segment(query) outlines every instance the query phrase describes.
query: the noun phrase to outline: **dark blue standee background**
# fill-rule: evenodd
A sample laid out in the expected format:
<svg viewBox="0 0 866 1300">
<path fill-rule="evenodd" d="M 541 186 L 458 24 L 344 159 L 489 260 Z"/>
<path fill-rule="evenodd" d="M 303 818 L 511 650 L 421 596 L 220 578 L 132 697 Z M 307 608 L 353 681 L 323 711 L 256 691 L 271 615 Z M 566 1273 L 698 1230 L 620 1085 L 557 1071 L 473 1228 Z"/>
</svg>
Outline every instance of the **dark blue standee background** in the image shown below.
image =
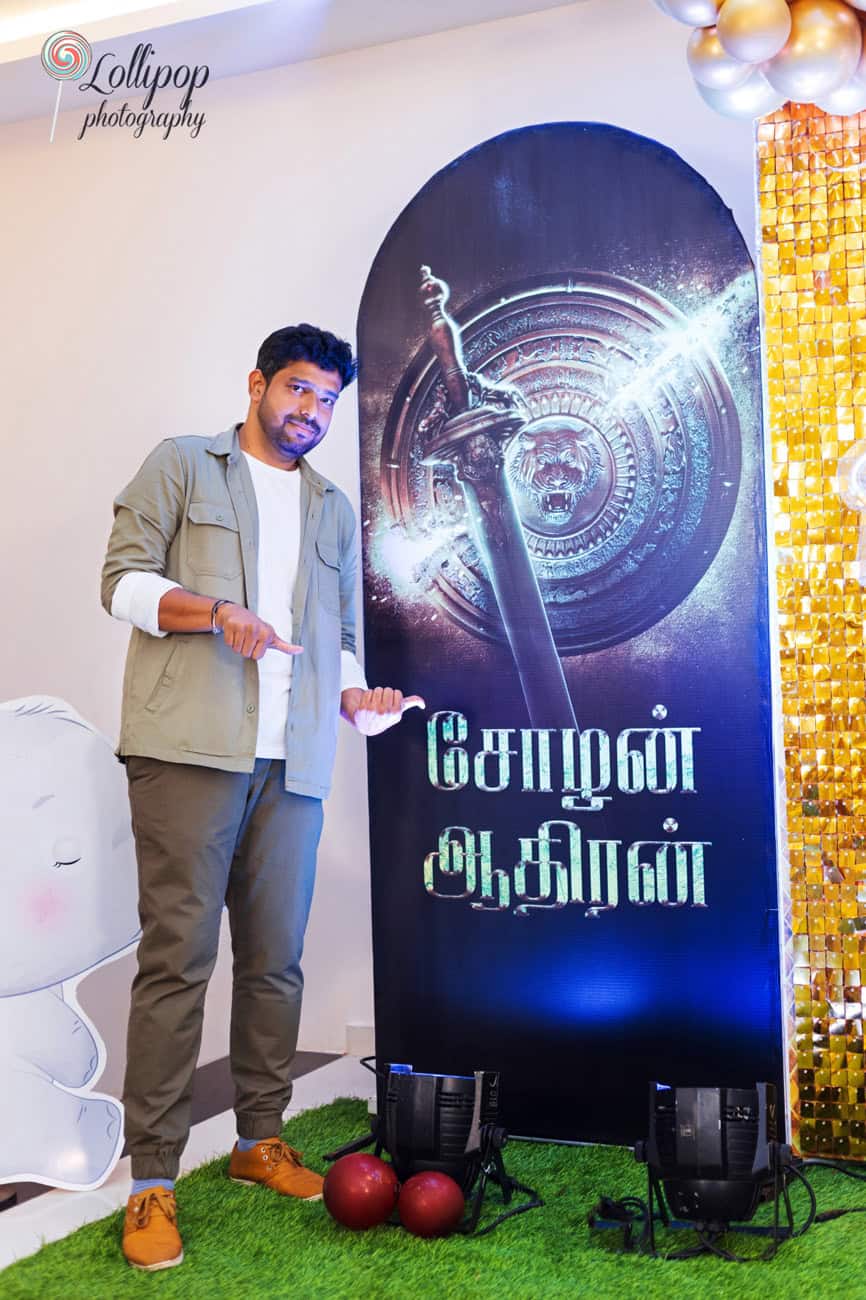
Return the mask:
<svg viewBox="0 0 866 1300">
<path fill-rule="evenodd" d="M 650 727 L 653 706 L 666 705 L 668 726 L 701 728 L 695 743 L 696 794 L 615 796 L 600 814 L 568 813 L 554 794 L 436 790 L 428 781 L 425 719 L 416 712 L 369 747 L 377 1055 L 437 1072 L 500 1068 L 505 1121 L 511 1132 L 586 1140 L 631 1141 L 645 1132 L 646 1082 L 747 1084 L 765 1078 L 782 1087 L 783 1067 L 770 732 L 769 663 L 757 312 L 753 282 L 735 322 L 717 339 L 719 360 L 735 396 L 742 438 L 742 472 L 734 514 L 721 549 L 692 593 L 659 623 L 623 644 L 563 660 L 579 728 Z M 371 683 L 393 684 L 426 696 L 429 711 L 460 711 L 470 724 L 470 752 L 479 746 L 479 728 L 530 725 L 508 647 L 478 639 L 393 582 L 373 535 L 383 519 L 382 442 L 394 398 L 425 346 L 428 321 L 417 293 L 419 265 L 428 264 L 452 286 L 451 308 L 460 322 L 478 302 L 540 276 L 556 282 L 581 269 L 619 276 L 645 286 L 690 316 L 752 270 L 747 251 L 730 215 L 712 189 L 674 154 L 652 141 L 603 125 L 560 123 L 508 133 L 476 148 L 434 176 L 396 221 L 377 256 L 366 287 L 359 322 L 367 676 Z M 495 868 L 513 868 L 519 836 L 531 836 L 544 819 L 571 818 L 593 839 L 663 840 L 662 819 L 673 816 L 680 823 L 676 838 L 707 841 L 706 908 L 634 907 L 621 896 L 619 907 L 593 919 L 578 905 L 525 916 L 471 910 L 467 902 L 433 897 L 424 890 L 423 863 L 446 825 L 492 830 Z"/>
</svg>

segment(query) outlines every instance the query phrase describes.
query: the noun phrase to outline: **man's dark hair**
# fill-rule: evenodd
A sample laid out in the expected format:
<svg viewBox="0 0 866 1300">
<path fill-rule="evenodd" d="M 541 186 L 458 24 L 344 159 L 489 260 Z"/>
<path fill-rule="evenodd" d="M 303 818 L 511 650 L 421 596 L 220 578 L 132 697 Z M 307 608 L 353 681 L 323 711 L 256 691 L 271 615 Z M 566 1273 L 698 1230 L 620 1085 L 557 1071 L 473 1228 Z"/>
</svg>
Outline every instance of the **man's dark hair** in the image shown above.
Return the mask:
<svg viewBox="0 0 866 1300">
<path fill-rule="evenodd" d="M 277 330 L 266 338 L 259 348 L 256 365 L 269 383 L 275 373 L 293 361 L 307 361 L 323 370 L 335 371 L 340 375 L 342 388 L 346 388 L 353 380 L 357 371 L 357 363 L 353 357 L 350 344 L 328 331 L 322 330 L 308 323 L 301 323 Z"/>
</svg>

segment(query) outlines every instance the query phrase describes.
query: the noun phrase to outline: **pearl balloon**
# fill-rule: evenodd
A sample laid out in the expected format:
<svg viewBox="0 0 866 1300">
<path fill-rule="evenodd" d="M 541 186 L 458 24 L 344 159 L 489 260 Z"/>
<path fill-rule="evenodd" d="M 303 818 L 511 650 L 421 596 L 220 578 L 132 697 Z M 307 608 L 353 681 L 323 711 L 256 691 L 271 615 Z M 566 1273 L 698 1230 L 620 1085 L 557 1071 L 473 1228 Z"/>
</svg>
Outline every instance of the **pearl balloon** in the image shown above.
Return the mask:
<svg viewBox="0 0 866 1300">
<path fill-rule="evenodd" d="M 856 115 L 866 110 L 866 81 L 853 78 L 841 87 L 821 97 L 817 105 L 823 112 L 844 117 Z"/>
<path fill-rule="evenodd" d="M 848 4 L 853 8 L 857 10 L 866 12 L 866 0 L 847 0 Z"/>
<path fill-rule="evenodd" d="M 664 0 L 664 8 L 670 16 L 685 24 L 694 27 L 702 27 L 711 25 L 716 22 L 721 0 Z"/>
<path fill-rule="evenodd" d="M 717 23 L 719 41 L 728 54 L 744 63 L 759 63 L 773 57 L 783 48 L 791 32 L 791 13 L 785 0 L 724 0 Z"/>
<path fill-rule="evenodd" d="M 716 111 L 731 118 L 750 119 L 764 116 L 777 110 L 787 98 L 772 88 L 760 69 L 755 69 L 743 84 L 732 88 L 714 89 L 695 83 L 703 100 Z"/>
<path fill-rule="evenodd" d="M 834 115 L 849 116 L 866 110 L 866 46 L 853 75 L 840 87 L 820 97 L 818 105 L 823 111 Z"/>
<path fill-rule="evenodd" d="M 742 63 L 726 52 L 719 41 L 716 27 L 695 29 L 690 38 L 687 47 L 688 63 L 695 81 L 704 86 L 714 89 L 730 88 L 743 84 L 753 70 L 751 65 Z"/>
<path fill-rule="evenodd" d="M 813 101 L 842 86 L 854 73 L 862 53 L 861 29 L 857 17 L 843 0 L 794 0 L 790 8 L 792 24 L 791 35 L 783 48 L 764 69 L 769 83 L 787 98 L 802 102 Z"/>
</svg>

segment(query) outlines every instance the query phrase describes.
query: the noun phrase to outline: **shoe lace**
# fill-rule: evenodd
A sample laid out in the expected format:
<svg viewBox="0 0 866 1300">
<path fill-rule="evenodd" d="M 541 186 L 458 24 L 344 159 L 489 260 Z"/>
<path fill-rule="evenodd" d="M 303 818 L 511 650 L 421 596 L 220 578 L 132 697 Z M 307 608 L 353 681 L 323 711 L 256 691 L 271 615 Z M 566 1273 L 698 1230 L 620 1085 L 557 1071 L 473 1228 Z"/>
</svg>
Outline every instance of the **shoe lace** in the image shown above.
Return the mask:
<svg viewBox="0 0 866 1300">
<path fill-rule="evenodd" d="M 276 1165 L 283 1161 L 287 1161 L 297 1166 L 302 1167 L 302 1153 L 291 1147 L 280 1139 L 266 1145 L 269 1157 Z"/>
<path fill-rule="evenodd" d="M 134 1209 L 136 1227 L 140 1229 L 145 1228 L 149 1223 L 154 1206 L 160 1209 L 166 1218 L 171 1222 L 175 1222 L 177 1216 L 174 1198 L 161 1188 L 151 1188 L 142 1192 L 135 1202 Z"/>
</svg>

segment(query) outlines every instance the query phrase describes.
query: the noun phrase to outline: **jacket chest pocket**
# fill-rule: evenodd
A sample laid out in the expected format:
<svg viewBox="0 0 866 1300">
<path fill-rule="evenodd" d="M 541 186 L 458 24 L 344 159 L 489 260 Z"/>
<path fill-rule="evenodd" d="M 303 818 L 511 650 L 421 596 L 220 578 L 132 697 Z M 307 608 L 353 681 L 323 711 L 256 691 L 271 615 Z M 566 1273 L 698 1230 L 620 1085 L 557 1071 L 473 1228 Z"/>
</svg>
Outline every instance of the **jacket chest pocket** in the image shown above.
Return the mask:
<svg viewBox="0 0 866 1300">
<path fill-rule="evenodd" d="M 242 571 L 242 556 L 238 524 L 231 507 L 221 503 L 199 502 L 192 501 L 187 508 L 187 528 L 186 559 L 191 570 L 197 574 L 222 577 L 228 579 L 238 578 Z"/>
<path fill-rule="evenodd" d="M 336 546 L 317 540 L 316 545 L 317 560 L 316 565 L 319 604 L 330 613 L 340 616 L 341 611 L 339 578 L 340 574 L 339 554 Z"/>
</svg>

